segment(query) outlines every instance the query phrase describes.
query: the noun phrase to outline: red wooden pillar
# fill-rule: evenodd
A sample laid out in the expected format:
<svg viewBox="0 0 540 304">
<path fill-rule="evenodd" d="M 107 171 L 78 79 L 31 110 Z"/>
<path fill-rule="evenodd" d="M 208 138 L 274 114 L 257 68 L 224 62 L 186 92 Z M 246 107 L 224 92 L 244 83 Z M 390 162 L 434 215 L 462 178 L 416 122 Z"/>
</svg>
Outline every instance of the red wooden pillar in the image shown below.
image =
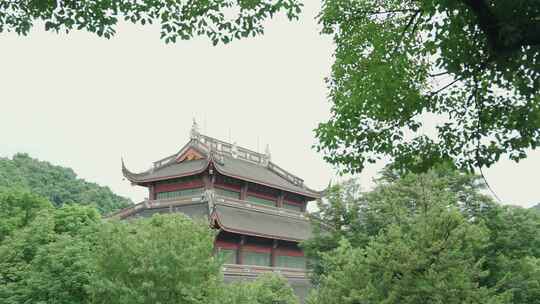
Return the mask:
<svg viewBox="0 0 540 304">
<path fill-rule="evenodd" d="M 148 188 L 149 190 L 149 200 L 153 200 L 156 199 L 155 196 L 155 188 L 154 184 L 150 184 Z"/>
<path fill-rule="evenodd" d="M 210 180 L 210 186 L 213 190 L 214 186 L 216 177 L 216 174 L 214 170 L 213 165 L 210 168 L 209 172 Z"/>
<path fill-rule="evenodd" d="M 243 254 L 244 248 L 243 248 L 245 244 L 246 240 L 245 241 L 245 236 L 242 235 L 240 238 L 239 247 L 238 245 L 237 260 L 237 264 L 243 264 Z"/>
<path fill-rule="evenodd" d="M 274 238 L 271 250 L 271 257 L 270 266 L 272 267 L 276 267 L 276 253 L 278 245 L 278 240 L 275 240 Z"/>
<path fill-rule="evenodd" d="M 280 192 L 278 196 L 277 205 L 278 208 L 282 208 L 283 207 L 284 195 L 284 191 L 280 190 Z"/>
<path fill-rule="evenodd" d="M 211 166 L 208 170 L 203 173 L 202 179 L 204 184 L 205 189 L 213 189 L 214 181 L 215 177 L 214 170 Z"/>
<path fill-rule="evenodd" d="M 204 186 L 206 190 L 211 189 L 211 184 L 210 177 L 207 172 L 203 175 L 202 179 L 203 179 Z"/>
<path fill-rule="evenodd" d="M 244 182 L 241 188 L 240 195 L 240 200 L 246 200 L 247 196 L 247 192 L 248 184 L 247 182 Z"/>
</svg>

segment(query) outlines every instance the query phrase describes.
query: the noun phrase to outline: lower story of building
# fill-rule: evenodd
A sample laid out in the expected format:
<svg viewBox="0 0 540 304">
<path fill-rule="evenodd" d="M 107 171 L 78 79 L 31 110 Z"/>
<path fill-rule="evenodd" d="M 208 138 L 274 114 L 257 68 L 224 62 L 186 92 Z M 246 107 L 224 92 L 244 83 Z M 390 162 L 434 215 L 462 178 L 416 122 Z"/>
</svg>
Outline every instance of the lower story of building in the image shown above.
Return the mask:
<svg viewBox="0 0 540 304">
<path fill-rule="evenodd" d="M 226 281 L 231 282 L 241 280 L 252 280 L 264 273 L 276 273 L 286 278 L 288 282 L 298 297 L 303 304 L 311 286 L 308 276 L 307 267 L 307 261 L 298 243 L 288 241 L 273 239 L 268 239 L 246 235 L 240 235 L 224 231 L 220 231 L 216 237 L 215 246 L 216 254 L 220 256 L 224 260 L 223 273 Z"/>
<path fill-rule="evenodd" d="M 248 265 L 300 269 L 306 269 L 306 258 L 297 243 L 283 240 L 261 238 L 253 236 L 236 234 L 224 231 L 220 231 L 215 242 L 216 253 L 223 258 L 225 263 L 230 264 Z"/>
<path fill-rule="evenodd" d="M 286 278 L 289 284 L 300 301 L 300 303 L 304 303 L 307 296 L 312 286 L 309 279 L 306 274 L 306 272 L 302 270 L 286 269 L 281 269 L 278 267 L 252 266 L 248 265 L 224 264 L 223 269 L 224 278 L 226 282 L 244 281 L 255 280 L 260 274 L 271 272 L 279 274 Z"/>
<path fill-rule="evenodd" d="M 307 294 L 310 287 L 307 268 L 307 261 L 302 250 L 299 245 L 299 240 L 306 239 L 309 234 L 309 222 L 297 214 L 292 214 L 288 211 L 250 205 L 244 202 L 228 201 L 216 197 L 211 204 L 206 200 L 196 196 L 187 199 L 179 200 L 160 200 L 143 202 L 116 214 L 117 218 L 128 220 L 153 216 L 155 214 L 182 213 L 192 218 L 200 220 L 207 220 L 212 227 L 218 230 L 214 245 L 215 253 L 223 259 L 223 273 L 226 281 L 243 280 L 253 280 L 260 274 L 270 272 L 279 274 L 286 278 L 302 302 Z"/>
</svg>

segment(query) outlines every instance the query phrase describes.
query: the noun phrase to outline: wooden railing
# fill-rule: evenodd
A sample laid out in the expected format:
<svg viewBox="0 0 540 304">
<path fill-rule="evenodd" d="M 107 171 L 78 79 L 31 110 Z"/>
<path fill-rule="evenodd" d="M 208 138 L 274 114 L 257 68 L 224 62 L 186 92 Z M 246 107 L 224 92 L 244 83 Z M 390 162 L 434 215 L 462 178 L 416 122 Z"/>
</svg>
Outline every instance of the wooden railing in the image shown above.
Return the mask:
<svg viewBox="0 0 540 304">
<path fill-rule="evenodd" d="M 282 216 L 286 216 L 307 220 L 306 213 L 304 212 L 271 206 L 253 203 L 246 200 L 240 200 L 218 195 L 215 195 L 215 201 L 219 203 L 233 206 L 238 207 L 261 211 L 268 213 L 271 213 Z"/>
<path fill-rule="evenodd" d="M 165 199 L 147 200 L 144 201 L 109 215 L 105 218 L 118 218 L 122 219 L 145 209 L 163 208 L 196 203 L 205 201 L 204 195 L 198 195 L 178 197 Z M 269 213 L 289 217 L 305 220 L 308 219 L 305 212 L 303 212 L 270 206 L 262 205 L 243 200 L 235 199 L 218 195 L 214 195 L 213 202 L 226 205 Z"/>
<path fill-rule="evenodd" d="M 147 200 L 118 211 L 105 217 L 107 218 L 116 218 L 123 219 L 133 214 L 145 209 L 163 208 L 196 203 L 202 201 L 201 195 L 194 195 L 192 196 L 186 196 L 175 198 L 163 199 L 151 200 Z"/>
<path fill-rule="evenodd" d="M 229 276 L 255 277 L 261 274 L 271 272 L 280 274 L 287 278 L 306 279 L 308 278 L 308 271 L 304 269 L 300 269 L 280 267 L 272 267 L 252 265 L 228 264 L 223 264 L 223 271 L 224 275 Z"/>
</svg>

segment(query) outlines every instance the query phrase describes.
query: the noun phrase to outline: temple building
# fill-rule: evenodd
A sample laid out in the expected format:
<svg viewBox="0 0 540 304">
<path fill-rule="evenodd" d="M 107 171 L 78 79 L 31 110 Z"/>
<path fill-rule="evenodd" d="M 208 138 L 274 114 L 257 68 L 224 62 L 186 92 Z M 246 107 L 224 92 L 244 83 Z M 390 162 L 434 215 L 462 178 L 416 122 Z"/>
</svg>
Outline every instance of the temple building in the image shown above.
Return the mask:
<svg viewBox="0 0 540 304">
<path fill-rule="evenodd" d="M 309 280 L 306 275 L 306 260 L 298 243 L 311 237 L 311 228 L 305 212 L 308 202 L 320 198 L 320 192 L 309 189 L 300 178 L 288 172 L 272 162 L 268 147 L 265 153 L 259 153 L 201 134 L 195 121 L 190 134 L 190 141 L 177 152 L 163 159 L 154 162 L 152 168 L 144 172 L 134 173 L 128 170 L 122 160 L 122 170 L 124 175 L 132 184 L 148 188 L 149 198 L 145 201 L 115 213 L 114 217 L 125 219 L 150 216 L 157 213 L 181 212 L 193 218 L 201 218 L 209 221 L 210 226 L 218 230 L 215 242 L 216 253 L 224 256 L 226 263 L 223 270 L 226 280 L 253 278 L 263 272 L 277 272 L 286 277 L 301 299 L 305 297 L 309 284 Z"/>
</svg>

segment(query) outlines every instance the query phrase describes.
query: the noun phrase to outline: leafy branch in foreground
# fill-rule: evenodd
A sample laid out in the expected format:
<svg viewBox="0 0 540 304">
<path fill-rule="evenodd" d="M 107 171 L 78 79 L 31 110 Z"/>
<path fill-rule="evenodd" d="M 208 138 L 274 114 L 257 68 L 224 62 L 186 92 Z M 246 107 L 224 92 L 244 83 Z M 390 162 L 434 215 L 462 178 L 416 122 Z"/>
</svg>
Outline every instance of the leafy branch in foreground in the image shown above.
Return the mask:
<svg viewBox="0 0 540 304">
<path fill-rule="evenodd" d="M 325 0 L 319 19 L 323 26 L 323 33 L 332 35 L 336 44 L 335 61 L 328 84 L 332 106 L 330 119 L 315 130 L 319 141 L 317 148 L 325 153 L 326 160 L 341 167 L 344 172 L 359 172 L 367 164 L 387 156 L 398 168 L 416 171 L 425 171 L 436 163 L 449 161 L 466 170 L 493 165 L 503 154 L 516 161 L 526 157 L 527 149 L 536 148 L 540 142 L 540 2 L 524 0 L 461 0 L 457 1 L 437 0 L 404 1 L 392 0 Z"/>
<path fill-rule="evenodd" d="M 174 43 L 178 39 L 186 40 L 198 36 L 206 36 L 215 44 L 220 42 L 227 43 L 234 39 L 251 36 L 263 33 L 263 22 L 278 13 L 285 13 L 289 20 L 297 19 L 302 6 L 297 0 L 200 0 L 178 1 L 152 0 L 140 1 L 127 0 L 89 1 L 59 0 L 1 0 L 0 5 L 0 32 L 13 31 L 21 35 L 27 35 L 36 21 L 44 22 L 45 30 L 59 31 L 85 30 L 106 38 L 111 38 L 115 34 L 118 21 L 122 20 L 141 25 L 156 23 L 160 25 L 161 38 L 167 43 Z"/>
</svg>

